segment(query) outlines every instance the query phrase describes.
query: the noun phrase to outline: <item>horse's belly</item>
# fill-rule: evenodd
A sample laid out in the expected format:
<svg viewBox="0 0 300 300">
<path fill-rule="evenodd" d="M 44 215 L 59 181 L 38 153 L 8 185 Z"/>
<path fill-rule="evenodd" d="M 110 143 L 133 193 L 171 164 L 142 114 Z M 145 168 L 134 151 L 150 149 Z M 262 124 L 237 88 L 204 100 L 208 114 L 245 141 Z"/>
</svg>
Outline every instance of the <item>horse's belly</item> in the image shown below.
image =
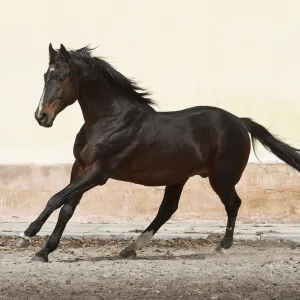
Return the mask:
<svg viewBox="0 0 300 300">
<path fill-rule="evenodd" d="M 190 177 L 192 175 L 186 176 L 184 176 L 176 174 L 170 174 L 159 172 L 154 173 L 150 172 L 149 173 L 145 172 L 137 172 L 129 174 L 128 172 L 124 173 L 118 172 L 112 176 L 112 179 L 114 179 L 122 181 L 130 182 L 141 185 L 150 186 L 162 186 L 171 185 L 182 181 Z"/>
<path fill-rule="evenodd" d="M 112 178 L 117 180 L 126 181 L 138 184 L 149 186 L 162 186 L 174 184 L 188 179 L 190 177 L 200 173 L 202 171 L 206 172 L 204 165 L 201 161 L 194 159 L 192 162 L 188 159 L 179 160 L 168 162 L 166 157 L 165 161 L 158 162 L 156 161 L 144 161 L 141 163 L 133 163 L 130 165 L 123 164 L 117 169 Z"/>
</svg>

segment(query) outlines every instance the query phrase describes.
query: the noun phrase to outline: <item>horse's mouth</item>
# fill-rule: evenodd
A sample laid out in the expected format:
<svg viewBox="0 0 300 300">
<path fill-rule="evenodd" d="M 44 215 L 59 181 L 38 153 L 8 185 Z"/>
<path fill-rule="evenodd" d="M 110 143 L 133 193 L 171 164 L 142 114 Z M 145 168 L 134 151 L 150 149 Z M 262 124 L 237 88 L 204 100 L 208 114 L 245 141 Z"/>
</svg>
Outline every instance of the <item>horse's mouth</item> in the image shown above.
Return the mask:
<svg viewBox="0 0 300 300">
<path fill-rule="evenodd" d="M 40 126 L 47 128 L 49 128 L 53 126 L 54 121 L 55 117 L 53 117 L 50 121 L 46 120 L 44 120 L 44 119 L 38 122 Z"/>
</svg>

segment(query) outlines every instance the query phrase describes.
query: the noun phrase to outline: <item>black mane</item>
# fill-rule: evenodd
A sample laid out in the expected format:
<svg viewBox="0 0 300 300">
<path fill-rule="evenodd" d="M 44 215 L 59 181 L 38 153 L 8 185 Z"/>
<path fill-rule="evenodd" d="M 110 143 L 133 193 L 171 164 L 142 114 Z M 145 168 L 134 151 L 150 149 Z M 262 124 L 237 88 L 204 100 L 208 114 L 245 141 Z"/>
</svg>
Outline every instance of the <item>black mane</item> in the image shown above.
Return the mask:
<svg viewBox="0 0 300 300">
<path fill-rule="evenodd" d="M 140 101 L 146 104 L 151 105 L 157 104 L 149 97 L 150 93 L 146 89 L 139 87 L 135 81 L 126 77 L 115 69 L 115 68 L 103 59 L 98 57 L 92 56 L 92 51 L 94 48 L 87 46 L 77 50 L 71 50 L 69 53 L 76 66 L 79 70 L 80 76 L 83 80 L 94 81 L 102 78 L 106 78 L 110 84 L 112 86 L 130 98 L 134 100 Z"/>
</svg>

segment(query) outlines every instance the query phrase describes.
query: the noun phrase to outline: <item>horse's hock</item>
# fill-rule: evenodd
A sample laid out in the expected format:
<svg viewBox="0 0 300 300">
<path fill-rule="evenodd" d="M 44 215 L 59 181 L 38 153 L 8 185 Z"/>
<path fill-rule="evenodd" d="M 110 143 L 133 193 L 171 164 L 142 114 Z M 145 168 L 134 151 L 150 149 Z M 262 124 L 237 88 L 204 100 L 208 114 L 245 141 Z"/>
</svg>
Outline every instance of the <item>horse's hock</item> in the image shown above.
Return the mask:
<svg viewBox="0 0 300 300">
<path fill-rule="evenodd" d="M 289 166 L 282 164 L 248 164 L 240 182 L 236 187 L 243 202 L 239 213 L 238 220 L 246 222 L 283 222 L 287 223 L 300 222 L 300 188 L 299 184 L 300 174 L 292 170 Z M 49 198 L 68 184 L 71 169 L 71 165 L 56 165 L 44 166 L 28 165 L 12 166 L 6 165 L 1 167 L 0 186 L 1 190 L 0 201 L 0 221 L 32 221 L 44 207 Z M 164 187 L 146 187 L 129 183 L 110 180 L 106 185 L 93 189 L 85 194 L 72 219 L 73 222 L 115 222 L 138 221 L 152 221 L 161 202 Z M 222 204 L 211 188 L 207 179 L 197 176 L 190 179 L 184 188 L 178 211 L 171 219 L 184 221 L 191 220 L 209 220 L 216 219 L 225 220 L 226 213 Z M 49 219 L 56 220 L 58 211 Z"/>
</svg>

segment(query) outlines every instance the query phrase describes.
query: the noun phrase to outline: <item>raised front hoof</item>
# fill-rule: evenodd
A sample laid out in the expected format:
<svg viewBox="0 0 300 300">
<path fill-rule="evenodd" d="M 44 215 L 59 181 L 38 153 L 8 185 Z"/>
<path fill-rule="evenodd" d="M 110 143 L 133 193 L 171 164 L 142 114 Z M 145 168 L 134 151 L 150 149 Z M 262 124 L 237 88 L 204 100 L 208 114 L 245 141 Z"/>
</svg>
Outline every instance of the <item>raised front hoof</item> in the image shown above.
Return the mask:
<svg viewBox="0 0 300 300">
<path fill-rule="evenodd" d="M 126 259 L 135 259 L 136 257 L 137 256 L 135 251 L 130 249 L 125 248 L 125 249 L 122 250 L 119 254 L 120 257 Z"/>
<path fill-rule="evenodd" d="M 36 262 L 47 262 L 49 261 L 47 256 L 43 255 L 35 254 L 35 255 L 31 260 L 31 261 Z"/>
<path fill-rule="evenodd" d="M 27 238 L 20 237 L 18 238 L 17 239 L 15 243 L 15 247 L 20 248 L 27 248 L 30 244 L 30 240 Z"/>
</svg>

